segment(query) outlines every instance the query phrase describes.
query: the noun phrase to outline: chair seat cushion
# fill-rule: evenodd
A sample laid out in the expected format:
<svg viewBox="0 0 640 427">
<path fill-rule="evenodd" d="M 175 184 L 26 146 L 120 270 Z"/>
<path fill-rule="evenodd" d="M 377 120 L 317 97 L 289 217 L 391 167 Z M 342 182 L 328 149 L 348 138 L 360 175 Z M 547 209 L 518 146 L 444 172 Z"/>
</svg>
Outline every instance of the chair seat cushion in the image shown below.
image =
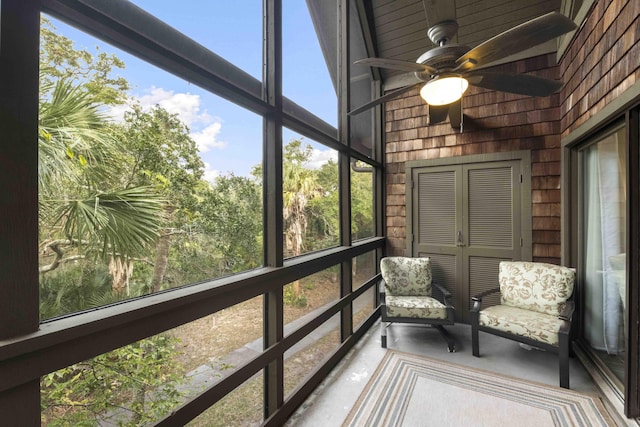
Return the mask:
<svg viewBox="0 0 640 427">
<path fill-rule="evenodd" d="M 504 305 L 496 305 L 485 309 L 479 312 L 479 325 L 520 336 L 532 339 L 536 341 L 548 344 L 555 346 L 559 345 L 558 331 L 559 331 L 563 321 L 556 316 Z"/>
<path fill-rule="evenodd" d="M 434 298 L 425 296 L 400 296 L 386 295 L 386 309 L 387 317 L 402 317 L 432 319 L 447 319 L 447 310 L 446 306 Z"/>
</svg>

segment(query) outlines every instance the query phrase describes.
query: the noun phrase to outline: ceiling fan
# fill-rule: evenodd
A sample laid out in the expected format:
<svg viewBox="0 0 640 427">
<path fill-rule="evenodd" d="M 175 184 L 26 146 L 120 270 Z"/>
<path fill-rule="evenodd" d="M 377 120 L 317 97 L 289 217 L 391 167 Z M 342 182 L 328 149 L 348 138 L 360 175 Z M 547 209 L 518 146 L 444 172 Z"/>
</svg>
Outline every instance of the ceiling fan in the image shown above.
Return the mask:
<svg viewBox="0 0 640 427">
<path fill-rule="evenodd" d="M 399 60 L 380 58 L 367 58 L 354 62 L 358 64 L 403 71 L 414 72 L 420 82 L 400 88 L 359 107 L 348 113 L 354 115 L 367 110 L 422 85 L 421 94 L 429 106 L 428 124 L 441 122 L 450 117 L 452 127 L 461 127 L 462 113 L 460 100 L 469 85 L 500 91 L 531 96 L 548 96 L 562 87 L 562 82 L 531 75 L 498 73 L 479 69 L 484 66 L 498 60 L 548 41 L 577 28 L 572 20 L 557 12 L 550 12 L 505 31 L 473 48 L 457 44 L 447 44 L 457 32 L 458 24 L 452 20 L 444 21 L 430 28 L 427 33 L 432 42 L 437 45 L 420 56 L 415 63 Z"/>
</svg>

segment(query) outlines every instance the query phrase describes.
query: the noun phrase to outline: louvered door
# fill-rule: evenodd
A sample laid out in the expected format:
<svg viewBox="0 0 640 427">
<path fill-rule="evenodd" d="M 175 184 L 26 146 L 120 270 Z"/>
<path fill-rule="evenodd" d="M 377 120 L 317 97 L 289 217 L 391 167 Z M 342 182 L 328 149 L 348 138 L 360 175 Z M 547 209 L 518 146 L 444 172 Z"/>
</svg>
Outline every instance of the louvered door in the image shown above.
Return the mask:
<svg viewBox="0 0 640 427">
<path fill-rule="evenodd" d="M 480 292 L 497 286 L 498 265 L 501 260 L 522 259 L 522 219 L 521 168 L 519 160 L 417 168 L 412 168 L 412 197 L 411 202 L 412 226 L 412 256 L 429 256 L 432 260 L 434 279 L 442 283 L 453 293 L 458 321 L 468 322 L 471 297 Z M 488 299 L 487 303 L 498 302 Z"/>
<path fill-rule="evenodd" d="M 471 307 L 471 296 L 492 288 L 498 285 L 498 265 L 501 260 L 521 260 L 521 252 L 520 165 L 518 161 L 465 165 L 462 172 L 464 177 L 463 199 L 465 204 L 463 247 L 463 269 L 465 276 L 462 281 L 466 289 L 465 298 L 460 307 Z M 484 302 L 488 304 L 497 303 L 497 294 Z M 465 315 L 469 315 L 466 309 Z"/>
<path fill-rule="evenodd" d="M 455 284 L 459 282 L 459 270 L 462 265 L 462 247 L 456 243 L 456 234 L 463 226 L 461 211 L 461 198 L 463 187 L 459 172 L 454 168 L 445 166 L 420 169 L 415 169 L 413 173 L 414 200 L 413 213 L 415 224 L 413 235 L 413 256 L 431 257 L 433 280 L 445 286 L 454 295 L 454 300 L 458 299 L 459 288 Z"/>
</svg>

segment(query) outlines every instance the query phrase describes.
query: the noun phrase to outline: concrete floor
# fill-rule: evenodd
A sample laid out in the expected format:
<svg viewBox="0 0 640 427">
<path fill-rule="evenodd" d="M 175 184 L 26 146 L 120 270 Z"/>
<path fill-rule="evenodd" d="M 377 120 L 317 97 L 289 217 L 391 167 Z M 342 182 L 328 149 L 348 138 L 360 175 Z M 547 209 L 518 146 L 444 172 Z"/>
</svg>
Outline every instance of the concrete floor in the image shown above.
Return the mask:
<svg viewBox="0 0 640 427">
<path fill-rule="evenodd" d="M 480 358 L 473 357 L 471 353 L 471 328 L 467 325 L 458 324 L 447 329 L 456 339 L 456 353 L 449 353 L 445 342 L 436 330 L 424 325 L 392 324 L 387 330 L 388 348 L 444 360 L 455 363 L 551 385 L 557 386 L 559 381 L 557 356 L 540 350 L 523 348 L 516 342 L 480 332 Z M 340 426 L 346 417 L 387 350 L 380 347 L 380 325 L 378 321 L 367 333 L 291 418 L 288 422 L 287 426 L 323 427 Z M 598 393 L 598 389 L 577 358 L 572 358 L 570 362 L 570 385 L 572 390 L 590 393 Z M 621 420 L 621 425 L 628 425 Z"/>
</svg>

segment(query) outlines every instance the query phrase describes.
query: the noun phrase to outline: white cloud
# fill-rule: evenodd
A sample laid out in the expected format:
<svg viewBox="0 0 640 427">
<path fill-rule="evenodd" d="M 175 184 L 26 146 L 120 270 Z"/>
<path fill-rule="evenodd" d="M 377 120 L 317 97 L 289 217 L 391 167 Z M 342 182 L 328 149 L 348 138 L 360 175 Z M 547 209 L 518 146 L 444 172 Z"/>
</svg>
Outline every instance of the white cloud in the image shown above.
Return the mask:
<svg viewBox="0 0 640 427">
<path fill-rule="evenodd" d="M 143 96 L 132 96 L 129 105 L 120 105 L 112 107 L 107 113 L 115 122 L 121 122 L 126 111 L 130 109 L 130 105 L 136 103 L 140 105 L 143 111 L 149 111 L 157 105 L 163 108 L 171 114 L 176 114 L 183 123 L 188 126 L 191 132 L 191 136 L 197 144 L 199 150 L 203 153 L 215 148 L 222 149 L 227 146 L 227 142 L 218 140 L 222 127 L 222 120 L 209 114 L 206 109 L 202 109 L 200 95 L 188 93 L 179 93 L 159 87 L 150 87 Z"/>
<path fill-rule="evenodd" d="M 202 123 L 207 124 L 211 122 L 214 118 L 208 114 L 206 110 L 202 111 L 201 107 L 200 96 L 195 94 L 187 93 L 177 93 L 163 88 L 151 87 L 145 95 L 137 98 L 137 100 L 145 111 L 157 105 L 163 108 L 173 114 L 177 114 L 181 121 L 191 128 L 195 124 Z"/>
<path fill-rule="evenodd" d="M 314 148 L 312 152 L 310 160 L 307 162 L 307 166 L 311 169 L 318 169 L 322 167 L 326 163 L 330 160 L 337 162 L 338 158 L 338 152 L 334 150 L 321 150 Z"/>
<path fill-rule="evenodd" d="M 212 184 L 216 183 L 215 182 L 215 178 L 223 174 L 219 171 L 211 168 L 210 164 L 204 161 L 205 165 L 204 179 Z"/>
<path fill-rule="evenodd" d="M 207 126 L 199 132 L 192 132 L 191 136 L 197 144 L 199 151 L 203 153 L 208 151 L 212 148 L 225 148 L 227 144 L 226 142 L 217 140 L 217 137 L 223 125 L 219 122 L 214 122 Z"/>
<path fill-rule="evenodd" d="M 131 109 L 129 103 L 125 104 L 113 106 L 108 107 L 108 109 L 105 113 L 113 122 L 118 123 L 122 123 L 124 119 L 124 114 Z"/>
</svg>

